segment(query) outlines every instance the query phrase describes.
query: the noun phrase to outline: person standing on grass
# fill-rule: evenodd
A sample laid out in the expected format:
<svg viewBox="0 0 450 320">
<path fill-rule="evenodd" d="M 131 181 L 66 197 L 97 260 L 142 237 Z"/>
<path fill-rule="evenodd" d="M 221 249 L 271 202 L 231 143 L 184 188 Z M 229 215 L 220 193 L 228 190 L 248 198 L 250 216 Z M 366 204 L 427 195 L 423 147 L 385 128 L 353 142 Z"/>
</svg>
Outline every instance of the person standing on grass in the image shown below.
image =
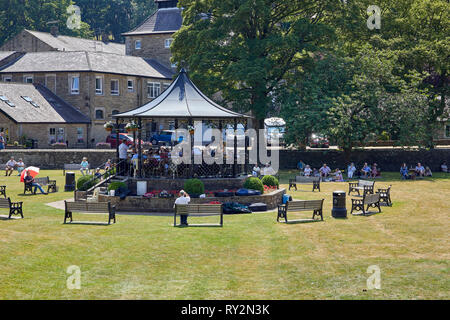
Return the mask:
<svg viewBox="0 0 450 320">
<path fill-rule="evenodd" d="M 46 195 L 49 194 L 45 192 L 40 184 L 36 183 L 34 179 L 31 175 L 28 174 L 28 170 L 24 178 L 24 183 L 28 184 L 32 184 L 31 185 L 36 188 L 34 188 L 34 193 L 35 195 L 38 188 L 40 190 L 42 194 Z"/>
<path fill-rule="evenodd" d="M 11 157 L 9 161 L 6 164 L 5 172 L 5 176 L 11 176 L 11 175 L 14 170 L 16 166 L 16 160 L 15 162 L 14 157 Z"/>
<path fill-rule="evenodd" d="M 175 201 L 174 208 L 176 208 L 176 205 L 184 205 L 189 204 L 191 199 L 190 198 L 189 194 L 183 190 L 182 189 L 179 193 L 179 199 L 178 197 Z M 181 223 L 182 226 L 188 226 L 187 219 L 187 215 L 180 215 Z"/>
<path fill-rule="evenodd" d="M 119 146 L 119 160 L 120 164 L 119 169 L 119 176 L 123 176 L 127 174 L 127 166 L 128 152 L 129 146 L 126 144 L 127 140 L 125 139 L 123 139 L 121 144 Z"/>
<path fill-rule="evenodd" d="M 81 165 L 81 166 L 80 170 L 83 176 L 87 175 L 88 173 L 89 175 L 89 165 L 87 157 L 83 157 L 83 159 L 80 165 Z"/>
</svg>

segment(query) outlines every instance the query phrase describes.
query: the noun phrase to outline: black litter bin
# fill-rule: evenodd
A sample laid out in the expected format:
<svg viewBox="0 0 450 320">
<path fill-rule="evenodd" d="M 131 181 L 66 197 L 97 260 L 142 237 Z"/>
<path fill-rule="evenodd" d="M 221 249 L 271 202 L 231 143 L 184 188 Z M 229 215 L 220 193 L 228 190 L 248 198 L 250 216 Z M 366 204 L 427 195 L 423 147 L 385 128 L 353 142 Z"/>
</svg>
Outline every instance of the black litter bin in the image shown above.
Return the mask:
<svg viewBox="0 0 450 320">
<path fill-rule="evenodd" d="M 334 192 L 333 193 L 333 202 L 332 217 L 335 218 L 347 218 L 346 199 L 346 192 L 344 191 L 336 191 Z"/>
<path fill-rule="evenodd" d="M 74 191 L 76 187 L 75 184 L 75 173 L 73 172 L 67 172 L 66 175 L 66 179 L 65 188 L 64 188 L 66 192 L 69 191 Z"/>
</svg>

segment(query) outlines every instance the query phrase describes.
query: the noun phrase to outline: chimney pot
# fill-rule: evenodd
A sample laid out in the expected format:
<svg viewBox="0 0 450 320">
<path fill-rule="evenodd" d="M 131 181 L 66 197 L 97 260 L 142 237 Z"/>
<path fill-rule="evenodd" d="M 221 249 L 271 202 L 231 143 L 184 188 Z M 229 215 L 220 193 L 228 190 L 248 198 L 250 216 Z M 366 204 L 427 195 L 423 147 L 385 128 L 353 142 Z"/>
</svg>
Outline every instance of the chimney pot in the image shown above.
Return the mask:
<svg viewBox="0 0 450 320">
<path fill-rule="evenodd" d="M 52 26 L 51 29 L 51 34 L 55 37 L 57 37 L 59 35 L 59 31 L 58 26 Z"/>
</svg>

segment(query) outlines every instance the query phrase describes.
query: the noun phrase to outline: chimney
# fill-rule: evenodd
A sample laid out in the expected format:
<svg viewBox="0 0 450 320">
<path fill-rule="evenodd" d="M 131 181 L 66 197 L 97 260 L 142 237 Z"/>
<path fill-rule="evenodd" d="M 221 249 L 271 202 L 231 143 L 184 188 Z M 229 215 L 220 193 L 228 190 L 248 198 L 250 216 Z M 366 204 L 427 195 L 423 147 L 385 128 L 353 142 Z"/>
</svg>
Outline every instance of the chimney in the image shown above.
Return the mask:
<svg viewBox="0 0 450 320">
<path fill-rule="evenodd" d="M 54 37 L 58 37 L 59 33 L 59 29 L 57 25 L 55 25 L 51 27 L 51 31 L 50 32 Z"/>
<path fill-rule="evenodd" d="M 103 43 L 107 44 L 108 42 L 109 44 L 109 33 L 108 35 L 105 31 L 103 34 L 102 32 L 102 39 Z"/>
</svg>

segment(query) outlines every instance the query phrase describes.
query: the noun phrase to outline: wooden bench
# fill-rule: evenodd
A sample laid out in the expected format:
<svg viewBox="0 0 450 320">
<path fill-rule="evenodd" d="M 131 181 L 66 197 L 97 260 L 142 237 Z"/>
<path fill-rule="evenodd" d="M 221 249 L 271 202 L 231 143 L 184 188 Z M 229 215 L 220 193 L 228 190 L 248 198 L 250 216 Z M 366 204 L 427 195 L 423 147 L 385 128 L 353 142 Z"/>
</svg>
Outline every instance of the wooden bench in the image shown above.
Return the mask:
<svg viewBox="0 0 450 320">
<path fill-rule="evenodd" d="M 116 224 L 115 206 L 108 202 L 95 202 L 97 203 L 92 202 L 80 201 L 71 202 L 65 201 L 65 211 L 64 224 L 66 224 L 68 218 L 72 224 L 73 220 L 72 216 L 73 212 L 84 213 L 108 214 L 108 225 L 111 224 L 112 219 Z"/>
<path fill-rule="evenodd" d="M 388 206 L 392 206 L 392 203 L 390 195 L 390 191 L 392 186 L 390 186 L 386 189 L 379 188 L 376 193 L 380 194 L 380 201 L 381 203 L 385 203 Z"/>
<path fill-rule="evenodd" d="M 381 212 L 380 203 L 380 196 L 379 192 L 374 194 L 364 194 L 363 199 L 351 199 L 352 201 L 351 215 L 352 213 L 353 215 L 353 211 L 362 211 L 363 215 L 367 215 L 366 214 L 370 207 L 378 208 L 379 212 Z"/>
<path fill-rule="evenodd" d="M 82 168 L 80 164 L 70 163 L 72 164 L 64 164 L 63 173 L 64 177 L 66 172 L 67 171 L 78 171 Z M 89 163 L 88 170 L 90 170 L 90 165 Z"/>
<path fill-rule="evenodd" d="M 23 207 L 23 202 L 11 202 L 10 198 L 6 198 L 2 199 L 0 197 L 0 208 L 7 209 L 9 209 L 9 214 L 8 219 L 11 219 L 11 216 L 14 215 L 20 215 L 23 219 L 23 212 L 22 205 Z"/>
<path fill-rule="evenodd" d="M 41 178 L 35 178 L 33 182 L 37 183 L 42 186 L 42 187 L 47 186 L 47 193 L 53 192 L 57 192 L 56 180 L 50 180 L 49 177 L 43 177 Z M 25 183 L 24 186 L 24 195 L 28 192 L 32 193 L 30 194 L 35 194 L 33 190 L 34 187 L 29 183 Z"/>
<path fill-rule="evenodd" d="M 297 190 L 297 184 L 312 184 L 312 189 L 313 193 L 316 189 L 320 191 L 320 177 L 297 176 L 296 176 L 296 178 L 294 179 L 289 179 L 289 189 L 290 191 L 292 187 L 295 187 L 296 192 Z"/>
<path fill-rule="evenodd" d="M 363 196 L 368 193 L 374 194 L 374 187 L 375 181 L 362 180 L 358 180 L 358 182 L 349 182 L 349 190 L 348 195 L 350 195 L 352 191 L 353 192 L 357 192 L 359 197 L 360 195 L 361 197 L 361 191 L 363 191 Z"/>
<path fill-rule="evenodd" d="M 178 226 L 176 219 L 177 215 L 182 216 L 180 215 L 195 216 L 213 216 L 220 215 L 220 220 L 219 224 L 189 224 L 189 226 L 200 227 L 198 226 L 223 227 L 223 208 L 221 204 L 186 204 L 188 205 L 182 204 L 184 205 L 176 205 L 174 216 L 174 227 Z"/>
<path fill-rule="evenodd" d="M 281 219 L 285 219 L 285 223 L 300 221 L 304 220 L 294 220 L 288 221 L 287 214 L 292 212 L 313 211 L 312 220 L 315 220 L 316 215 L 320 217 L 323 222 L 323 205 L 324 199 L 320 200 L 299 200 L 289 201 L 285 204 L 279 205 L 278 208 L 277 223 Z"/>
<path fill-rule="evenodd" d="M 5 199 L 6 197 L 6 186 L 0 186 L 0 196 L 1 196 L 3 195 Z"/>
</svg>

